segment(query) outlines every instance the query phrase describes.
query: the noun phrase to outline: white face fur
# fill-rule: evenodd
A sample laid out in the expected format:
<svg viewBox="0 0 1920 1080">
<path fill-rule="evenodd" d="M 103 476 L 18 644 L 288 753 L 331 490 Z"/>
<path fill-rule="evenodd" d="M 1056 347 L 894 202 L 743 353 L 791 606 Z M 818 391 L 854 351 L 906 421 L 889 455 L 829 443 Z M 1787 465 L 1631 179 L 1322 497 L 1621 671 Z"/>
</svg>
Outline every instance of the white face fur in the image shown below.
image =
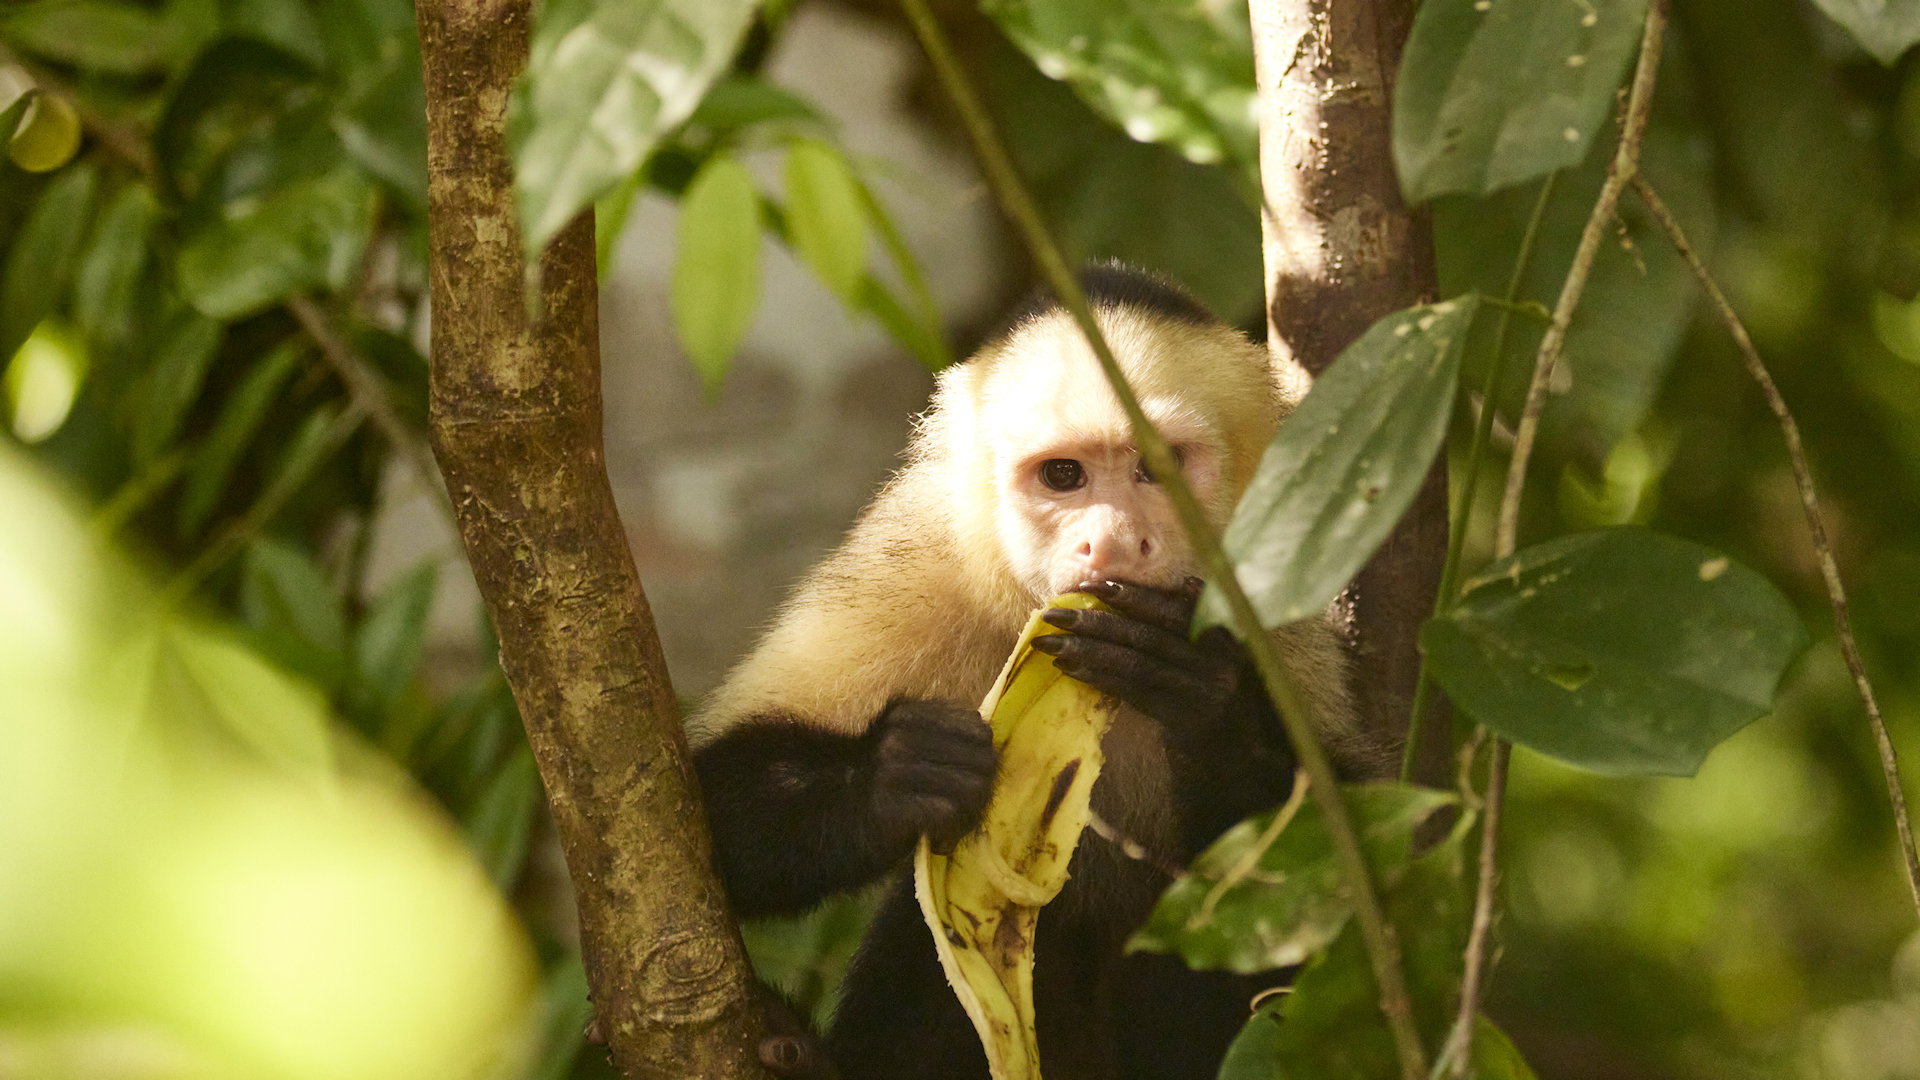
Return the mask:
<svg viewBox="0 0 1920 1080">
<path fill-rule="evenodd" d="M 1010 566 L 1036 600 L 1058 595 L 1088 580 L 1122 580 L 1164 587 L 1175 586 L 1195 571 L 1189 543 L 1164 489 L 1154 480 L 1130 442 L 1106 440 L 1090 442 L 1076 440 L 1043 446 L 1003 466 L 999 534 Z M 1201 442 L 1174 442 L 1184 475 L 1204 503 L 1209 502 L 1219 474 L 1215 452 Z"/>
<path fill-rule="evenodd" d="M 1036 604 L 1088 580 L 1116 579 L 1163 587 L 1175 586 L 1198 571 L 1189 544 L 1165 490 L 1148 474 L 1135 447 L 1130 425 L 1079 331 L 1064 314 L 1055 312 L 1022 326 L 1001 346 L 944 373 L 937 401 L 942 433 L 972 494 L 958 499 L 968 510 L 989 509 L 964 528 L 974 543 L 997 547 L 1004 568 Z M 1101 310 L 1101 325 L 1151 421 L 1176 450 L 1185 477 L 1216 527 L 1222 525 L 1283 408 L 1266 352 L 1224 327 L 1198 327 L 1124 309 Z"/>
</svg>

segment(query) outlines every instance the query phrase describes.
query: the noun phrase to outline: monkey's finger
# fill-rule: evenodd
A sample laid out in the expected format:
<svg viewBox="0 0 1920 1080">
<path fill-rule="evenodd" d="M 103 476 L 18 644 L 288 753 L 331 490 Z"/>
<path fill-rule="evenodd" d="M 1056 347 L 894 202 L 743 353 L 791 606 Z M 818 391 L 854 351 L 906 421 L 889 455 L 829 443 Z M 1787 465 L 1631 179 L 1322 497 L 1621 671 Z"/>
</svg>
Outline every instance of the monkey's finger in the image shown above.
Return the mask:
<svg viewBox="0 0 1920 1080">
<path fill-rule="evenodd" d="M 1087 593 L 1100 599 L 1115 611 L 1130 618 L 1147 623 L 1184 638 L 1188 636 L 1199 594 L 1198 579 L 1190 579 L 1188 583 L 1170 590 L 1127 582 L 1109 581 L 1090 581 L 1076 586 L 1074 591 Z"/>
<path fill-rule="evenodd" d="M 1210 657 L 1181 635 L 1147 623 L 1103 611 L 1068 609 L 1050 609 L 1041 616 L 1047 623 L 1081 637 L 1100 640 L 1138 651 L 1173 666 L 1192 668 L 1207 664 Z"/>
<path fill-rule="evenodd" d="M 1128 647 L 1077 635 L 1050 635 L 1033 640 L 1034 649 L 1054 655 L 1057 666 L 1065 673 L 1096 688 L 1128 700 L 1141 693 L 1206 694 L 1207 682 L 1177 666 L 1165 664 Z"/>
<path fill-rule="evenodd" d="M 758 1046 L 758 1056 L 762 1065 L 775 1075 L 786 1080 L 837 1080 L 838 1074 L 809 1038 L 795 1035 L 771 1035 L 762 1039 Z"/>
</svg>

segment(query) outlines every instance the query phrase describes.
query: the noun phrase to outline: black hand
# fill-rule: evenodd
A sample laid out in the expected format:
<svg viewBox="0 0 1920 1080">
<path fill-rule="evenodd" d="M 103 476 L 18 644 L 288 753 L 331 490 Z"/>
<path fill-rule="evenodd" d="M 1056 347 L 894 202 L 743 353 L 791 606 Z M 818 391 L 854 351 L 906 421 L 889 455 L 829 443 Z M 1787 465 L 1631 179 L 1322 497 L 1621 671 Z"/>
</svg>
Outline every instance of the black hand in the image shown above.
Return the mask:
<svg viewBox="0 0 1920 1080">
<path fill-rule="evenodd" d="M 870 820 L 882 847 L 910 847 L 923 833 L 929 836 L 935 851 L 947 852 L 980 821 L 990 797 L 996 762 L 990 729 L 974 708 L 949 701 L 901 698 L 889 704 L 868 730 L 873 756 L 870 807 Z"/>
<path fill-rule="evenodd" d="M 1175 741 L 1237 738 L 1263 743 L 1278 731 L 1277 719 L 1242 646 L 1221 628 L 1211 629 L 1195 642 L 1187 634 L 1199 593 L 1198 581 L 1175 590 L 1116 582 L 1089 582 L 1077 588 L 1106 602 L 1112 612 L 1056 608 L 1044 613 L 1046 622 L 1070 633 L 1037 638 L 1033 648 L 1052 655 L 1063 672 L 1119 699 L 1162 724 Z"/>
<path fill-rule="evenodd" d="M 1128 583 L 1092 582 L 1077 588 L 1106 602 L 1112 612 L 1051 608 L 1045 621 L 1069 633 L 1036 638 L 1033 647 L 1054 656 L 1062 672 L 1117 698 L 1160 724 L 1171 758 L 1188 854 L 1248 814 L 1278 803 L 1289 789 L 1294 766 L 1291 751 L 1275 711 L 1243 647 L 1222 628 L 1210 629 L 1196 641 L 1186 636 L 1201 587 L 1197 580 L 1177 589 L 1161 589 Z"/>
</svg>

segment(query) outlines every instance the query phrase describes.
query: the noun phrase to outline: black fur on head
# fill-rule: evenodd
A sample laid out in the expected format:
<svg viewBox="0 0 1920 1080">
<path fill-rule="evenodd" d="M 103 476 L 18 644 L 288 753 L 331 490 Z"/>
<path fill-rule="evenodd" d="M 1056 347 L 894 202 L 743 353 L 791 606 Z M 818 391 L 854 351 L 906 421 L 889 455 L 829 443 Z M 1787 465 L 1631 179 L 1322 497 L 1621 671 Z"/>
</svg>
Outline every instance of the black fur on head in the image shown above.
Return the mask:
<svg viewBox="0 0 1920 1080">
<path fill-rule="evenodd" d="M 1219 326 L 1220 321 L 1182 287 L 1166 277 L 1115 259 L 1110 259 L 1085 265 L 1076 276 L 1093 309 L 1124 307 L 1140 309 L 1173 321 L 1206 327 Z M 989 340 L 1000 340 L 1026 322 L 1062 308 L 1049 289 L 1042 285 L 1037 287 L 1017 306 L 1003 325 Z"/>
</svg>

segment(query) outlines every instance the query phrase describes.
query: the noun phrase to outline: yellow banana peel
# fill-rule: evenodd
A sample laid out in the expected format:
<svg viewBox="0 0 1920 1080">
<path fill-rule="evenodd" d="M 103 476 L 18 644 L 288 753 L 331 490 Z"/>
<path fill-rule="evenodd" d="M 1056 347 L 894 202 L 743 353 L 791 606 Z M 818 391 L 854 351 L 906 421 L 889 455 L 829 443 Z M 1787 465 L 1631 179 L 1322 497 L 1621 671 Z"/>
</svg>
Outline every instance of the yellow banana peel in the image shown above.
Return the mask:
<svg viewBox="0 0 1920 1080">
<path fill-rule="evenodd" d="M 1089 795 L 1102 763 L 1100 741 L 1118 705 L 1095 690 L 1060 673 L 1050 657 L 1029 647 L 1035 636 L 1062 632 L 1043 622 L 1036 611 L 980 710 L 991 725 L 999 760 L 993 795 L 982 823 L 947 855 L 935 855 L 923 836 L 914 859 L 916 893 L 948 979 L 983 1043 L 993 1080 L 1040 1080 L 1032 987 L 1034 934 L 1040 909 L 1063 888 L 1071 855 L 1091 815 Z M 1050 601 L 1048 607 L 1097 608 L 1104 606 L 1086 594 L 1069 594 Z"/>
</svg>

